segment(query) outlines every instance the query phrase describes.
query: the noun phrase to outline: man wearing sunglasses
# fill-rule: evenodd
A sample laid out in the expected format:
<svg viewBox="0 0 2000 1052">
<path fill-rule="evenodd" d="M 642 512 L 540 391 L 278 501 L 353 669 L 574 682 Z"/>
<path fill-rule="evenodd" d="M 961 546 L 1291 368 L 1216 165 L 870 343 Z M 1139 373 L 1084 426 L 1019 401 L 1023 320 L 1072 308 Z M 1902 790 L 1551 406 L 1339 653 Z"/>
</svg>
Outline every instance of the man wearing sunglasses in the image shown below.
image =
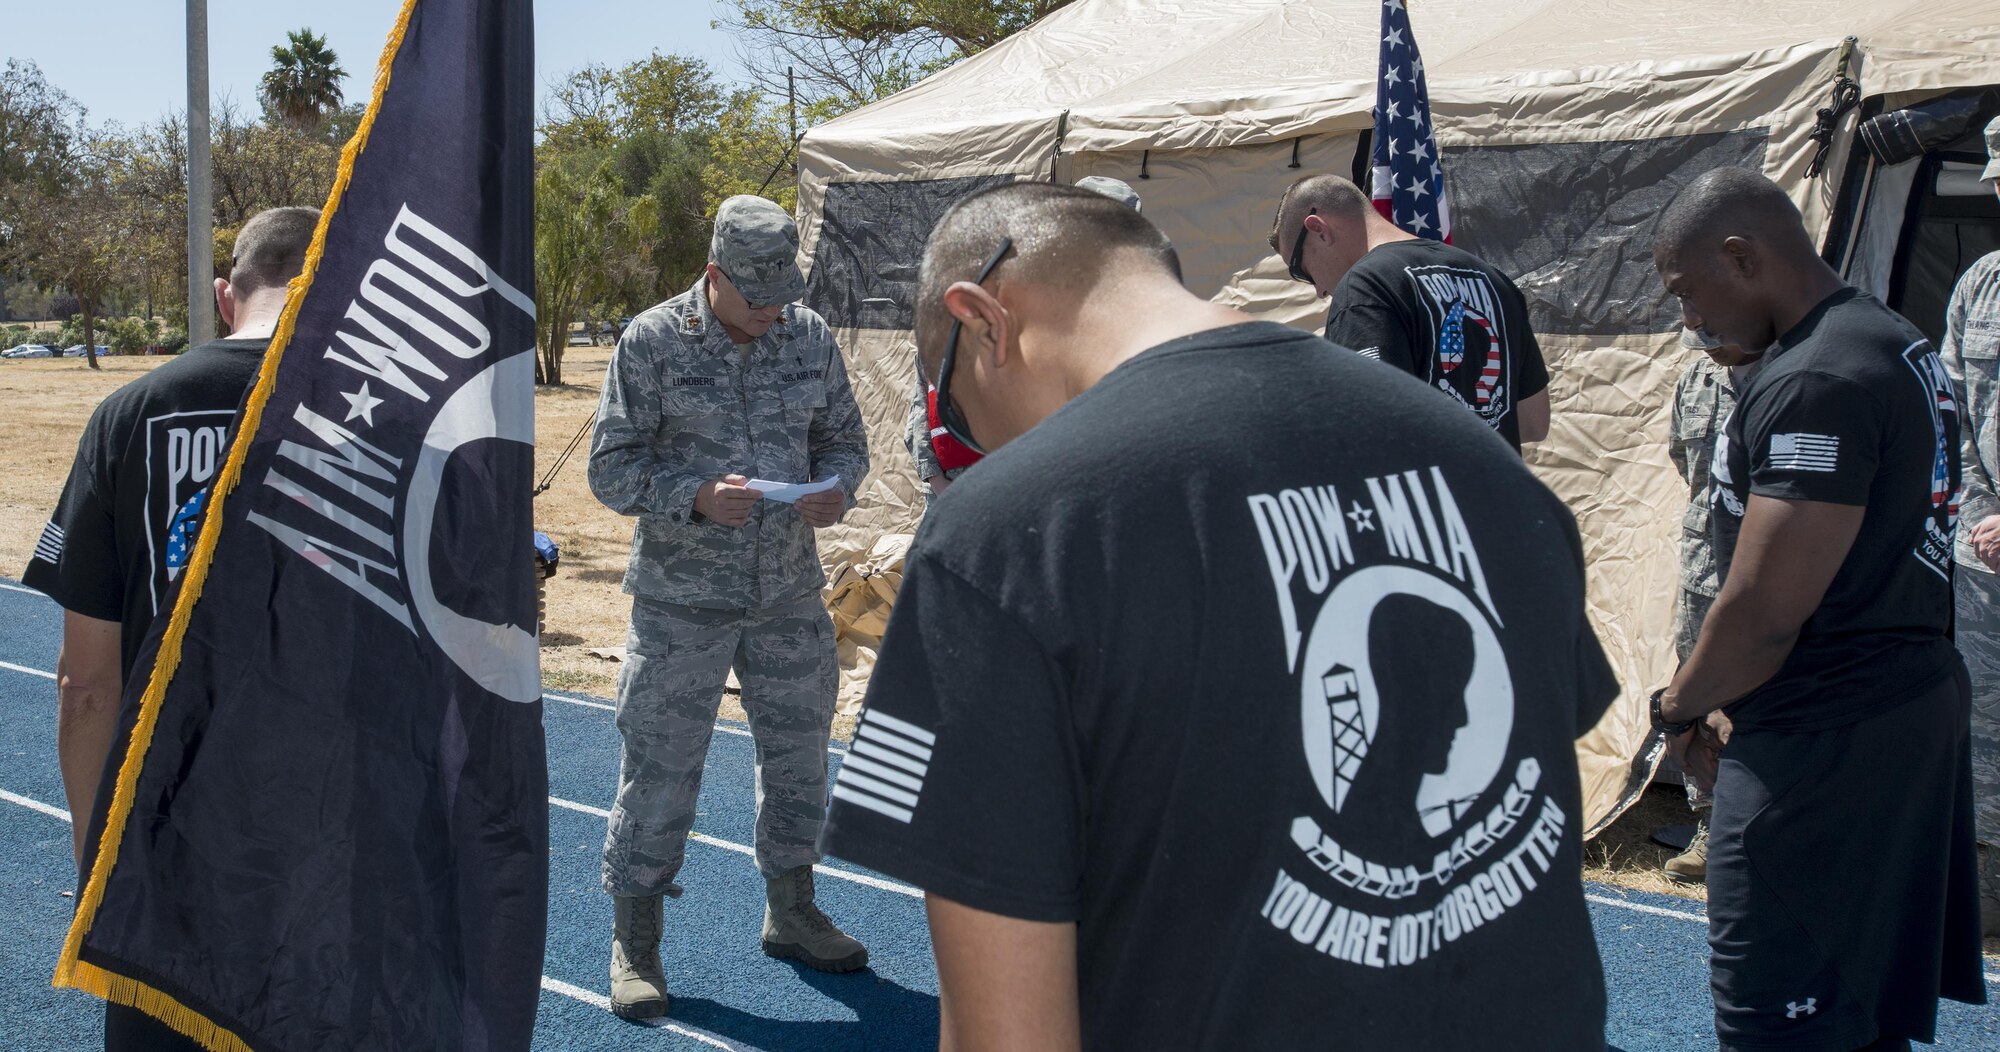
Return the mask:
<svg viewBox="0 0 2000 1052">
<path fill-rule="evenodd" d="M 1549 426 L 1548 376 L 1521 294 L 1509 277 L 1471 254 L 1442 242 L 1413 236 L 1378 213 L 1368 195 L 1349 180 L 1331 174 L 1300 178 L 1281 197 L 1270 241 L 1294 280 L 1311 285 L 1319 296 L 1332 296 L 1325 338 L 1418 377 L 1469 410 L 1519 450 L 1522 443 L 1544 440 Z"/>
<path fill-rule="evenodd" d="M 714 720 L 729 671 L 737 674 L 757 754 L 756 863 L 768 886 L 762 949 L 822 971 L 851 971 L 866 965 L 867 952 L 815 906 L 812 871 L 827 798 L 827 741 L 836 700 L 838 667 L 833 626 L 818 594 L 825 583 L 812 531 L 842 518 L 870 465 L 863 424 L 831 331 L 818 315 L 795 302 L 803 293 L 796 226 L 782 207 L 761 198 L 739 195 L 723 202 L 716 215 L 710 262 L 696 286 L 633 320 L 607 369 L 588 468 L 593 493 L 609 507 L 639 520 L 624 586 L 634 602 L 627 657 L 620 670 L 616 719 L 623 741 L 619 785 L 604 848 L 603 883 L 615 902 L 611 971 L 611 1008 L 628 1019 L 662 1016 L 669 1005 L 659 950 L 664 897 L 674 897 Z M 837 477 L 839 485 L 788 503 L 761 499 L 751 480 L 800 483 Z"/>
<path fill-rule="evenodd" d="M 827 850 L 923 887 L 940 982 L 943 1046 L 958 1052 L 1010 1049 L 1604 1049 L 1605 991 L 1578 875 L 1583 824 L 1573 744 L 1617 691 L 1585 615 L 1581 542 L 1566 507 L 1474 419 L 1422 387 L 1312 336 L 1205 302 L 1185 289 L 1166 238 L 1140 214 L 1086 190 L 1023 182 L 969 196 L 939 221 L 919 270 L 915 337 L 946 430 L 989 455 L 934 507 L 912 548 L 861 720 L 834 793 Z"/>
</svg>

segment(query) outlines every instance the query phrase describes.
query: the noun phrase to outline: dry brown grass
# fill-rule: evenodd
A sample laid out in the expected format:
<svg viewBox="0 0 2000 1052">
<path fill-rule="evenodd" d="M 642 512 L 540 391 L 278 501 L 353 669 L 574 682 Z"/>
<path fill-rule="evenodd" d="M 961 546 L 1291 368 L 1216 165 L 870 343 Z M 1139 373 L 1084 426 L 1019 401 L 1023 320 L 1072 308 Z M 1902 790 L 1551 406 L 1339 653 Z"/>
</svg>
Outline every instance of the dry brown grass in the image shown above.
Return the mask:
<svg viewBox="0 0 2000 1052">
<path fill-rule="evenodd" d="M 624 644 L 631 601 L 619 590 L 634 522 L 603 507 L 589 493 L 584 462 L 588 449 L 579 449 L 535 506 L 536 524 L 562 547 L 561 570 L 548 584 L 547 630 L 542 641 L 543 678 L 550 689 L 608 697 L 614 692 L 617 663 L 589 655 L 589 650 Z M 168 360 L 163 358 L 109 357 L 95 373 L 80 359 L 0 360 L 0 442 L 14 454 L 13 470 L 0 477 L 0 574 L 19 576 L 60 493 L 84 427 L 97 404 L 119 387 Z M 537 481 L 596 408 L 610 347 L 574 347 L 565 354 L 565 385 L 537 388 Z M 723 716 L 744 718 L 734 694 L 723 700 Z M 851 718 L 837 721 L 837 731 L 851 735 Z"/>
<path fill-rule="evenodd" d="M 1705 901 L 1705 889 L 1700 885 L 1680 884 L 1665 878 L 1661 866 L 1678 852 L 1652 841 L 1651 833 L 1660 827 L 1694 822 L 1694 814 L 1688 807 L 1681 787 L 1656 784 L 1645 791 L 1637 802 L 1584 848 L 1585 879 L 1607 882 L 1630 889 Z"/>
</svg>

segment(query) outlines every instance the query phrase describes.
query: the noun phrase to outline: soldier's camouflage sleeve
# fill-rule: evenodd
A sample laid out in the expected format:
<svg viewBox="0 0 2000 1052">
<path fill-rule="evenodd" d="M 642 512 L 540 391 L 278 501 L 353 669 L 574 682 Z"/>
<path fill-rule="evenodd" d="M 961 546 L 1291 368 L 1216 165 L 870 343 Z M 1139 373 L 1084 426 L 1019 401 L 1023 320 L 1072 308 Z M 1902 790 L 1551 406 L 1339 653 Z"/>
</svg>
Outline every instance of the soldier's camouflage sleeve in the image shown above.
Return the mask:
<svg viewBox="0 0 2000 1052">
<path fill-rule="evenodd" d="M 827 344 L 826 387 L 827 395 L 825 408 L 813 416 L 807 439 L 814 480 L 839 474 L 847 505 L 851 509 L 870 464 L 864 420 L 852 392 L 841 351 L 829 330 L 821 327 L 820 332 Z"/>
<path fill-rule="evenodd" d="M 916 372 L 913 395 L 906 424 L 904 442 L 914 464 L 918 480 L 922 482 L 943 473 L 931 442 L 928 406 L 928 390 L 920 367 Z"/>
<path fill-rule="evenodd" d="M 1947 326 L 1940 354 L 1954 387 L 1954 394 L 1961 409 L 1960 425 L 1962 482 L 1959 523 L 1961 530 L 1967 530 L 2000 510 L 2000 499 L 1996 499 L 1993 467 L 1981 455 L 1978 440 L 1981 430 L 1976 421 L 1967 418 L 1973 405 L 1963 355 L 1966 325 L 1977 271 L 1977 267 L 1956 286 L 1947 311 Z"/>
<path fill-rule="evenodd" d="M 606 506 L 628 517 L 647 513 L 678 515 L 683 520 L 691 515 L 696 492 L 708 479 L 676 470 L 657 455 L 649 441 L 657 432 L 663 419 L 661 356 L 666 342 L 676 339 L 665 324 L 643 317 L 630 326 L 613 353 L 606 372 L 589 455 L 588 478 L 593 494 Z"/>
<path fill-rule="evenodd" d="M 1699 380 L 1698 367 L 1691 366 L 1683 372 L 1677 382 L 1672 404 L 1672 415 L 1669 426 L 1667 451 L 1671 461 L 1684 482 L 1689 481 L 1689 449 L 1685 437 L 1684 415 L 1691 411 L 1689 403 L 1690 390 Z"/>
</svg>

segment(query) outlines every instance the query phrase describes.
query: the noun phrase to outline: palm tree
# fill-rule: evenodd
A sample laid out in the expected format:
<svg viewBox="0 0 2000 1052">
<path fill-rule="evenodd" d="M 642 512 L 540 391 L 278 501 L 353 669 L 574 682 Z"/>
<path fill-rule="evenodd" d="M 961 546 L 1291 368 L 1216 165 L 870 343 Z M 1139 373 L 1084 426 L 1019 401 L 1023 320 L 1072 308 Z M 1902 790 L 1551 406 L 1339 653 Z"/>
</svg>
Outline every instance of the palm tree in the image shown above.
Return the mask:
<svg viewBox="0 0 2000 1052">
<path fill-rule="evenodd" d="M 313 34 L 308 27 L 288 34 L 289 45 L 276 45 L 270 50 L 274 66 L 262 76 L 260 96 L 269 110 L 302 130 L 315 130 L 327 114 L 337 111 L 343 101 L 339 83 L 347 74 L 338 64 L 337 56 L 327 45 L 325 37 Z"/>
</svg>

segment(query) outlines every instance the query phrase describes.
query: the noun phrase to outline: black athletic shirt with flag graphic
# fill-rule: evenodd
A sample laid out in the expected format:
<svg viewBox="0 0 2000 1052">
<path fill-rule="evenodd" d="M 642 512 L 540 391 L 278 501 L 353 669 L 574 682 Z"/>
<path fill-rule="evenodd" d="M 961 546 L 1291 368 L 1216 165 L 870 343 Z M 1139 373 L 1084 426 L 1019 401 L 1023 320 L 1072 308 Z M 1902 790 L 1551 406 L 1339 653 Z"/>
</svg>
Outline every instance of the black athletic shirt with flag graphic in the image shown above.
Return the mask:
<svg viewBox="0 0 2000 1052">
<path fill-rule="evenodd" d="M 1844 726 L 1918 695 L 1948 675 L 1958 660 L 1951 640 L 1953 555 L 1960 480 L 1959 410 L 1952 383 L 1936 350 L 1914 326 L 1868 294 L 1849 287 L 1828 297 L 1782 338 L 1741 394 L 1714 455 L 1714 516 L 1740 524 L 1750 496 L 1849 505 L 1867 509 L 1852 547 L 1777 675 L 1725 710 L 1736 727 L 1804 731 Z M 1734 558 L 1734 530 L 1718 530 L 1718 555 L 1725 584 Z"/>
<path fill-rule="evenodd" d="M 1328 340 L 1415 376 L 1474 414 L 1519 450 L 1518 402 L 1546 390 L 1549 376 L 1521 292 L 1506 275 L 1464 250 L 1437 241 L 1415 239 L 1384 244 L 1366 253 L 1345 275 L 1332 295 L 1325 335 Z"/>
<path fill-rule="evenodd" d="M 122 625 L 121 673 L 127 678 L 149 629 L 190 559 L 212 483 L 226 459 L 231 426 L 269 341 L 219 339 L 188 351 L 118 389 L 98 406 L 86 427 L 61 496 L 22 577 L 23 583 L 48 595 L 68 611 Z"/>
<path fill-rule="evenodd" d="M 1496 434 L 1416 381 L 1286 326 L 1255 322 L 1197 334 L 1142 352 L 964 477 L 936 501 L 911 552 L 853 745 L 843 758 L 826 835 L 827 850 L 976 909 L 1034 921 L 1075 922 L 1083 1040 L 1092 1049 L 1602 1050 L 1603 981 L 1579 878 L 1584 817 L 1573 745 L 1618 690 L 1585 614 L 1581 544 L 1571 514 Z"/>
</svg>

